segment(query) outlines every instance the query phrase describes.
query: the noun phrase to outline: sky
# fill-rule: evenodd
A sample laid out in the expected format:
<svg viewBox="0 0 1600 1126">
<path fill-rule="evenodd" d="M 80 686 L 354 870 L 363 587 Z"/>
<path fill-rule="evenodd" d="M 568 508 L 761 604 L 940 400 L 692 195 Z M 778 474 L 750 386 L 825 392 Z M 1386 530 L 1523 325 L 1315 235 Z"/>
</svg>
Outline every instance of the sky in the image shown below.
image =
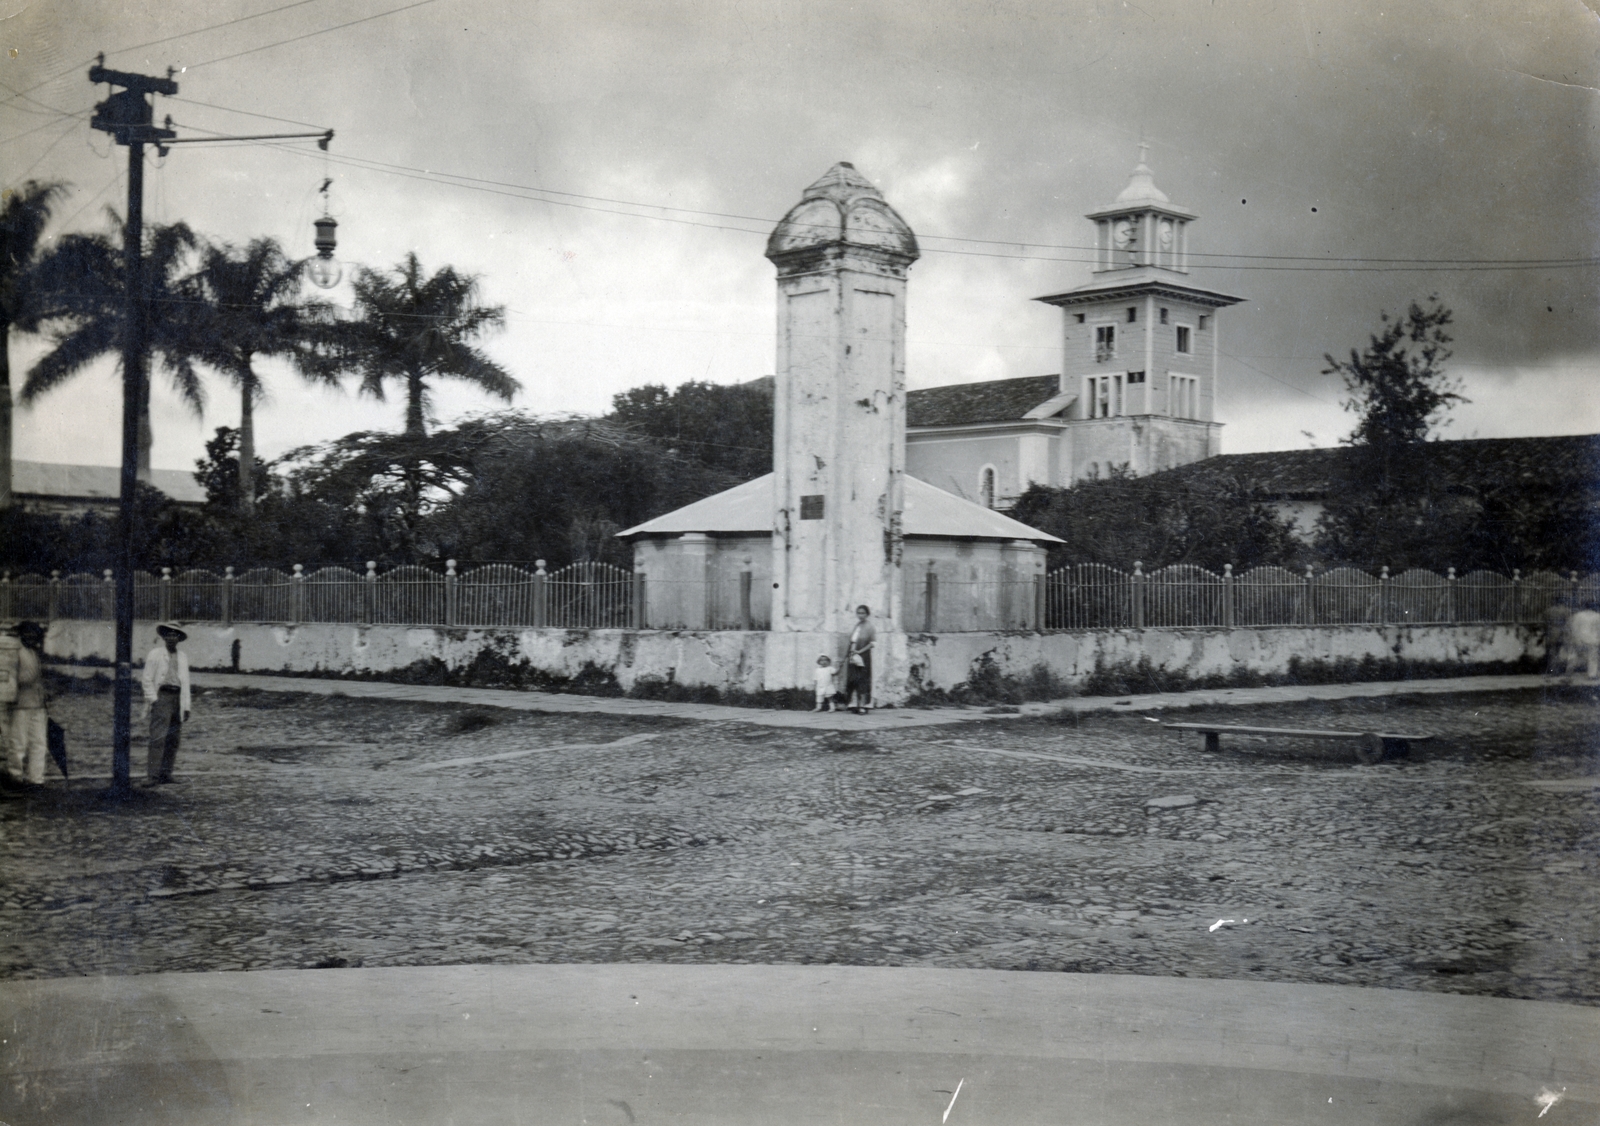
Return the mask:
<svg viewBox="0 0 1600 1126">
<path fill-rule="evenodd" d="M 1381 316 L 1434 294 L 1455 312 L 1452 371 L 1467 397 L 1442 433 L 1452 438 L 1600 432 L 1600 16 L 1581 0 L 1459 2 L 1328 0 L 889 2 L 675 0 L 557 4 L 493 0 L 0 0 L 0 169 L 8 187 L 32 177 L 72 183 L 50 233 L 104 227 L 106 206 L 125 207 L 126 154 L 86 121 L 107 88 L 86 81 L 96 51 L 114 68 L 175 76 L 179 96 L 155 102 L 183 137 L 335 129 L 328 155 L 308 140 L 179 146 L 147 161 L 147 221 L 184 221 L 209 238 L 237 243 L 271 234 L 294 256 L 308 256 L 325 177 L 344 267 L 390 268 L 407 253 L 480 276 L 484 300 L 506 306 L 506 328 L 483 346 L 522 382 L 514 407 L 541 414 L 604 412 L 615 393 L 646 383 L 739 382 L 773 371 L 775 288 L 764 237 L 807 185 L 840 159 L 854 162 L 916 230 L 925 253 L 910 271 L 907 331 L 910 387 L 1059 372 L 1058 311 L 1031 300 L 1089 280 L 1087 213 L 1117 196 L 1145 140 L 1157 185 L 1201 217 L 1191 232 L 1194 283 L 1247 298 L 1220 314 L 1219 416 L 1226 453 L 1334 445 L 1353 424 L 1323 357 L 1363 346 Z M 119 461 L 119 386 L 111 359 L 17 413 L 17 458 L 108 465 Z M 403 405 L 308 386 L 267 364 L 268 401 L 257 412 L 258 449 L 265 457 L 359 429 L 400 429 Z M 181 404 L 158 373 L 153 394 L 154 466 L 189 469 L 215 426 L 238 424 L 238 401 L 215 379 L 202 418 Z M 470 388 L 442 386 L 440 423 L 503 406 Z M 16 386 L 45 343 L 14 333 L 10 351 Z M 348 304 L 348 280 L 328 295 Z"/>
</svg>

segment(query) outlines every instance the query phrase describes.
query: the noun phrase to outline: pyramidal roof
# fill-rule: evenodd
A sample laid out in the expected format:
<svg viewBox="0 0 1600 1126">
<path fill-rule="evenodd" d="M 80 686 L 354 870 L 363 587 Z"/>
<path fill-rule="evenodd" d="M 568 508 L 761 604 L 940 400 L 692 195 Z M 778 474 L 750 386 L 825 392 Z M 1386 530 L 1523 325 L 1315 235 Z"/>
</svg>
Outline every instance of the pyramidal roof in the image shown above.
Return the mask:
<svg viewBox="0 0 1600 1126">
<path fill-rule="evenodd" d="M 904 479 L 903 531 L 904 535 L 962 539 L 1028 540 L 1040 544 L 1063 543 L 1060 539 L 908 475 Z M 772 529 L 774 474 L 767 474 L 618 533 L 619 538 L 696 533 L 770 533 Z"/>
<path fill-rule="evenodd" d="M 1117 196 L 1115 201 L 1088 214 L 1089 218 L 1103 217 L 1109 214 L 1152 208 L 1174 215 L 1192 219 L 1199 217 L 1187 208 L 1172 203 L 1167 195 L 1156 186 L 1152 171 L 1146 162 L 1145 155 L 1149 145 L 1141 142 L 1139 158 L 1126 185 Z"/>
</svg>

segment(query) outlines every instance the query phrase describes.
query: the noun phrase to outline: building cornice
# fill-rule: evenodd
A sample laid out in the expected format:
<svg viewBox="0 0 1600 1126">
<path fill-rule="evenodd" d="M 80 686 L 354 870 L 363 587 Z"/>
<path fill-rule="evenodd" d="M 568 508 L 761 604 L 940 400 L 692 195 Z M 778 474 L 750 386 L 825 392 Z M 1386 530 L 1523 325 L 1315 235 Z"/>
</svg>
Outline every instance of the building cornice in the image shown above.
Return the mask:
<svg viewBox="0 0 1600 1126">
<path fill-rule="evenodd" d="M 1242 303 L 1245 298 L 1192 286 L 1179 282 L 1145 276 L 1136 280 L 1131 279 L 1126 282 L 1102 282 L 1055 294 L 1036 297 L 1035 301 L 1063 308 L 1073 306 L 1146 295 L 1162 296 L 1217 308 Z"/>
</svg>

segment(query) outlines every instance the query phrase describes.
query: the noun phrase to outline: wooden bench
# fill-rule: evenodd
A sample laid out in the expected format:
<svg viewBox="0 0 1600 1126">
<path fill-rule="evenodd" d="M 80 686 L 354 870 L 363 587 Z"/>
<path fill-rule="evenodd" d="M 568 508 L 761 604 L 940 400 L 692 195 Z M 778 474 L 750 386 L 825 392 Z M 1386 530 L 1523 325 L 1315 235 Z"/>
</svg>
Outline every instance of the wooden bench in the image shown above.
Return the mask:
<svg viewBox="0 0 1600 1126">
<path fill-rule="evenodd" d="M 1164 723 L 1163 727 L 1170 730 L 1196 731 L 1205 734 L 1207 752 L 1218 753 L 1221 748 L 1220 736 L 1224 734 L 1295 738 L 1329 738 L 1355 741 L 1355 758 L 1364 765 L 1379 762 L 1387 755 L 1407 754 L 1411 743 L 1429 741 L 1435 736 L 1428 734 L 1409 734 L 1318 729 L 1276 728 L 1187 722 L 1183 723 Z"/>
</svg>

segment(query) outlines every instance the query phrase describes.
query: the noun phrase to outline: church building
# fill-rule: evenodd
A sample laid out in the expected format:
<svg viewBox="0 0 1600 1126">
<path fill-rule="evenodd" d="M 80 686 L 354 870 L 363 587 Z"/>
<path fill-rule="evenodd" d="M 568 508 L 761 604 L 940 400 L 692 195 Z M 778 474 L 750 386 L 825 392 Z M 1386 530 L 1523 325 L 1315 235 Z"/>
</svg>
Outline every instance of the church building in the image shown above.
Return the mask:
<svg viewBox="0 0 1600 1126">
<path fill-rule="evenodd" d="M 1062 487 L 1124 467 L 1139 476 L 1173 468 L 1220 454 L 1220 424 L 1215 419 L 1220 310 L 1244 299 L 1194 285 L 1189 278 L 1191 228 L 1199 216 L 1171 201 L 1155 184 L 1142 155 L 1129 181 L 1113 203 L 1087 213 L 1096 233 L 1092 280 L 1081 286 L 1036 299 L 1062 309 L 1062 357 L 1060 374 L 951 385 L 909 392 L 907 406 L 906 473 L 987 507 L 1006 507 L 1032 483 Z"/>
</svg>

